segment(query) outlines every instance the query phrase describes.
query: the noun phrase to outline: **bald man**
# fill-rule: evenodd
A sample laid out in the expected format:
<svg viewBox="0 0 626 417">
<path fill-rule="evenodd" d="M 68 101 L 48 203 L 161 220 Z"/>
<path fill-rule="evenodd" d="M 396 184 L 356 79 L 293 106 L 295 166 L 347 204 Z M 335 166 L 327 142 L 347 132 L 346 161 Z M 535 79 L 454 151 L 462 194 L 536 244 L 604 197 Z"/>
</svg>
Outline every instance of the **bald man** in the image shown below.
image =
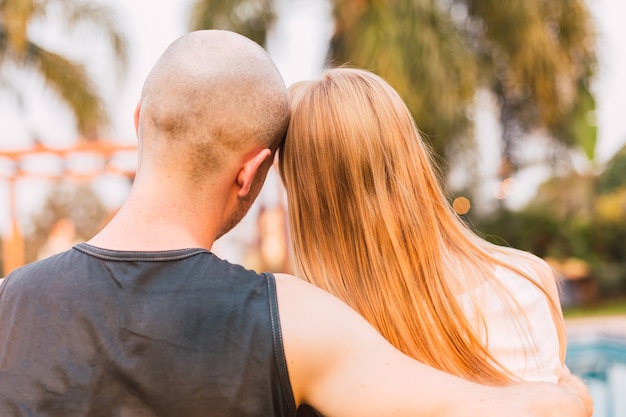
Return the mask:
<svg viewBox="0 0 626 417">
<path fill-rule="evenodd" d="M 589 415 L 587 391 L 577 378 L 565 378 L 560 385 L 529 383 L 499 388 L 482 386 L 439 372 L 404 356 L 383 339 L 365 320 L 332 296 L 292 276 L 254 273 L 220 259 L 210 252 L 213 242 L 233 227 L 246 213 L 262 186 L 289 120 L 288 96 L 282 78 L 264 50 L 246 38 L 228 31 L 199 31 L 182 36 L 167 49 L 148 76 L 135 115 L 140 161 L 132 191 L 122 208 L 98 235 L 66 252 L 15 270 L 5 279 L 0 292 L 0 416 L 92 417 L 294 416 L 298 405 L 309 404 L 328 416 L 558 416 L 581 417 Z"/>
</svg>

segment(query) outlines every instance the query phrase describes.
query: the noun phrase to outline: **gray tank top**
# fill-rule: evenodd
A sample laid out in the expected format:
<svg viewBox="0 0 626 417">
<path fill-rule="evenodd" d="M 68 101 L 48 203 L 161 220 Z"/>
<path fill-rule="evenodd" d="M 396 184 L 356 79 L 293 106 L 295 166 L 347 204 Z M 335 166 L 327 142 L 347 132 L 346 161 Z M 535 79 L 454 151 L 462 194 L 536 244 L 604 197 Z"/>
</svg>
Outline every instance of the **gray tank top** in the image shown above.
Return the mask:
<svg viewBox="0 0 626 417">
<path fill-rule="evenodd" d="M 200 248 L 158 252 L 124 252 L 105 250 L 81 243 L 69 251 L 26 266 L 8 275 L 0 288 L 0 416 L 79 417 L 195 417 L 295 416 L 295 405 L 286 367 L 278 314 L 274 276 L 270 274 L 259 274 L 229 263 Z"/>
</svg>

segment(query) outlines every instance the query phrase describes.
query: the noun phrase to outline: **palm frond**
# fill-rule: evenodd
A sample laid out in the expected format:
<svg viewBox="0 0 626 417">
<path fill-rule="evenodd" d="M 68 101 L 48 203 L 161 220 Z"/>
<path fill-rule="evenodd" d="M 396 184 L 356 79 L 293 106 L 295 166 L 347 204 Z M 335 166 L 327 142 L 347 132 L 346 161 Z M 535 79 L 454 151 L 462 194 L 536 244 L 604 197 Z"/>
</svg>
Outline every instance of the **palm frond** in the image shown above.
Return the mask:
<svg viewBox="0 0 626 417">
<path fill-rule="evenodd" d="M 28 37 L 28 26 L 29 22 L 37 10 L 37 5 L 34 0 L 5 0 L 0 3 L 0 18 L 1 28 L 5 37 L 5 41 L 8 49 L 19 55 L 24 53 L 26 48 Z"/>
<path fill-rule="evenodd" d="M 43 48 L 34 43 L 30 42 L 27 49 L 27 55 L 24 63 L 32 67 L 41 74 L 49 87 L 56 92 L 61 99 L 69 106 L 76 118 L 77 129 L 87 138 L 96 138 L 99 128 L 108 122 L 108 117 L 98 94 L 85 69 L 82 65 L 68 60 L 60 55 Z"/>
</svg>

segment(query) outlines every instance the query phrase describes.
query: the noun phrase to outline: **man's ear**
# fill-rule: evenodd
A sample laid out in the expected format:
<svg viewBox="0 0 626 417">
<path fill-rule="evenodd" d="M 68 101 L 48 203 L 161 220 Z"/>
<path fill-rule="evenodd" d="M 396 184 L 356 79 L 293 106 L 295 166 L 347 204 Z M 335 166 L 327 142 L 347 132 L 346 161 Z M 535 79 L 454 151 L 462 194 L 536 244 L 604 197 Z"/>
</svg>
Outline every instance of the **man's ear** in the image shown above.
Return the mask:
<svg viewBox="0 0 626 417">
<path fill-rule="evenodd" d="M 239 197 L 243 197 L 248 194 L 261 165 L 269 158 L 271 157 L 271 149 L 263 149 L 249 158 L 239 171 L 236 178 L 237 183 L 240 188 L 237 194 Z"/>
<path fill-rule="evenodd" d="M 134 124 L 136 133 L 138 136 L 139 124 L 140 111 L 141 105 L 141 101 L 139 101 L 136 106 L 134 114 Z"/>
</svg>

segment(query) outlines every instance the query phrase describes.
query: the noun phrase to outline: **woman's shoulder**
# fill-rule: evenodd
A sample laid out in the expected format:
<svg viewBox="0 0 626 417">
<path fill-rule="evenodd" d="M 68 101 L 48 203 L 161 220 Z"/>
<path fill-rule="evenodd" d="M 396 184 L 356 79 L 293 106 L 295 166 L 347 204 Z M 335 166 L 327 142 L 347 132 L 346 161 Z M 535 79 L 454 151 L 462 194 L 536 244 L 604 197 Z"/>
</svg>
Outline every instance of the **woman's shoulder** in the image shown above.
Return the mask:
<svg viewBox="0 0 626 417">
<path fill-rule="evenodd" d="M 456 292 L 456 300 L 470 326 L 498 363 L 517 377 L 524 380 L 534 380 L 555 381 L 561 369 L 564 343 L 558 296 L 557 278 L 548 263 L 533 253 L 513 248 L 486 244 L 480 245 L 480 256 L 448 258 L 454 277 L 461 276 L 462 291 Z"/>
<path fill-rule="evenodd" d="M 495 280 L 489 281 L 465 295 L 460 301 L 468 318 L 498 362 L 515 375 L 525 380 L 554 380 L 560 370 L 559 347 L 559 339 L 550 309 L 550 298 L 555 279 L 550 267 L 544 260 L 530 253 L 515 249 L 504 248 L 493 254 L 493 258 L 498 261 L 493 267 Z"/>
<path fill-rule="evenodd" d="M 533 253 L 518 249 L 509 247 L 496 247 L 490 254 L 497 260 L 503 263 L 503 266 L 510 266 L 510 269 L 518 269 L 527 274 L 534 279 L 540 279 L 542 275 L 547 273 L 551 275 L 555 275 L 547 262 Z"/>
</svg>

